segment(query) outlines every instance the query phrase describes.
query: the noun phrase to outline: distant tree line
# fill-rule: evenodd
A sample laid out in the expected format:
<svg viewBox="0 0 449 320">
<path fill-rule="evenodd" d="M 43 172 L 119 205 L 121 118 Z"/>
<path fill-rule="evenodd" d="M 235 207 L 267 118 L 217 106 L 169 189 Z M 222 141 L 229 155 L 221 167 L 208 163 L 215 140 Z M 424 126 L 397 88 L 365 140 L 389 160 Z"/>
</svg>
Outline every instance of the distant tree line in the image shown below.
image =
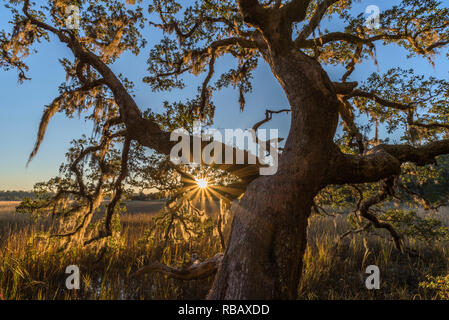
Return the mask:
<svg viewBox="0 0 449 320">
<path fill-rule="evenodd" d="M 0 201 L 21 201 L 25 199 L 26 198 L 36 198 L 36 196 L 33 192 L 23 191 L 0 191 Z"/>
<path fill-rule="evenodd" d="M 0 190 L 0 201 L 22 201 L 27 198 L 35 199 L 37 195 L 33 192 L 27 191 L 17 191 L 5 190 L 7 191 Z M 148 194 L 141 192 L 130 195 L 130 200 L 137 201 L 142 201 L 159 200 L 165 198 L 165 194 L 160 192 L 150 193 Z"/>
<path fill-rule="evenodd" d="M 148 194 L 141 192 L 137 193 L 136 193 L 130 196 L 130 200 L 135 201 L 143 201 L 158 200 L 166 198 L 166 197 L 165 193 L 161 192 L 150 193 Z"/>
</svg>

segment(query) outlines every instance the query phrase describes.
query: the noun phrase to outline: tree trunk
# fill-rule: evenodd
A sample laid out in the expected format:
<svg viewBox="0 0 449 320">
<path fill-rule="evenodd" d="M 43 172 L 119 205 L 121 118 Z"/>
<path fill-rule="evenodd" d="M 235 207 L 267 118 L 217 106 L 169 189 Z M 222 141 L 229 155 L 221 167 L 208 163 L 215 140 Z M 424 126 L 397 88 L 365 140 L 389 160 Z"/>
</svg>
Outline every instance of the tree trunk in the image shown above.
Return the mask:
<svg viewBox="0 0 449 320">
<path fill-rule="evenodd" d="M 274 74 L 284 88 L 292 109 L 291 129 L 282 155 L 279 161 L 279 169 L 275 175 L 261 177 L 250 184 L 241 202 L 233 205 L 234 220 L 224 259 L 209 296 L 210 299 L 295 299 L 302 270 L 302 260 L 305 250 L 308 219 L 315 194 L 325 185 L 334 155 L 336 147 L 333 140 L 338 121 L 338 102 L 331 82 L 319 64 L 314 60 L 292 48 L 281 55 L 271 54 L 268 61 Z"/>
</svg>

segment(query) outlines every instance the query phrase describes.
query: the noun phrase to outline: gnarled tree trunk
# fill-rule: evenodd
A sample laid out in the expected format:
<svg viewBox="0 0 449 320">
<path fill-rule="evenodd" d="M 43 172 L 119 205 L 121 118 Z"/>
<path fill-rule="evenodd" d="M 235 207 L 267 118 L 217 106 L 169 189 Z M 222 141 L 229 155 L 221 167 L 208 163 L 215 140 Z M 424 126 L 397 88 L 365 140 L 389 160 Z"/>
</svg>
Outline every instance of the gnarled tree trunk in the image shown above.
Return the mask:
<svg viewBox="0 0 449 320">
<path fill-rule="evenodd" d="M 269 61 L 273 72 L 285 90 L 292 109 L 291 129 L 282 155 L 279 161 L 279 169 L 275 175 L 262 177 L 251 183 L 241 201 L 233 206 L 234 219 L 232 229 L 224 259 L 209 297 L 211 299 L 295 299 L 302 270 L 302 260 L 306 245 L 306 236 L 308 220 L 314 196 L 326 184 L 336 148 L 333 139 L 338 121 L 338 102 L 331 82 L 319 64 L 314 60 L 292 48 L 280 54 L 271 54 Z"/>
</svg>

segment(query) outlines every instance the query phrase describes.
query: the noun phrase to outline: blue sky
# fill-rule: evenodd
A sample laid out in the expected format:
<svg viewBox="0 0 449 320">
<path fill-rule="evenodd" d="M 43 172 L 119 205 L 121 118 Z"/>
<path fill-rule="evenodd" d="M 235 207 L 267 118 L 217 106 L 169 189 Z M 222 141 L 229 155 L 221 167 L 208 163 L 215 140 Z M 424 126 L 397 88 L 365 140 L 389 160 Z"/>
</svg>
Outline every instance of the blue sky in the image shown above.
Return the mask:
<svg viewBox="0 0 449 320">
<path fill-rule="evenodd" d="M 30 56 L 26 61 L 30 67 L 29 75 L 33 79 L 21 85 L 17 84 L 17 75 L 15 71 L 0 71 L 0 190 L 31 189 L 34 183 L 47 180 L 57 174 L 59 166 L 63 161 L 71 140 L 80 137 L 83 133 L 90 135 L 93 126 L 82 119 L 67 119 L 63 114 L 57 114 L 51 121 L 44 141 L 38 154 L 27 169 L 26 162 L 34 144 L 37 130 L 44 106 L 52 101 L 58 94 L 57 87 L 65 80 L 65 74 L 57 59 L 64 57 L 72 58 L 70 51 L 56 40 L 50 43 L 43 43 L 38 46 L 39 52 Z M 266 64 L 261 63 L 255 74 L 254 91 L 246 97 L 247 104 L 244 113 L 239 112 L 238 93 L 230 88 L 217 93 L 214 100 L 217 107 L 214 128 L 249 128 L 264 117 L 265 108 L 275 109 L 289 107 L 284 93 Z M 160 35 L 152 29 L 147 32 L 148 45 L 138 57 L 126 53 L 112 68 L 116 72 L 124 75 L 136 83 L 136 102 L 143 109 L 150 107 L 155 111 L 160 111 L 163 100 L 175 101 L 193 97 L 194 91 L 205 76 L 201 75 L 194 81 L 188 81 L 194 84 L 183 91 L 178 90 L 167 93 L 155 93 L 140 80 L 146 75 L 146 61 L 150 48 L 158 42 Z M 363 81 L 373 72 L 384 72 L 393 67 L 414 68 L 417 73 L 444 79 L 448 79 L 449 61 L 443 53 L 435 62 L 435 68 L 421 58 L 407 59 L 405 51 L 395 46 L 382 47 L 378 44 L 378 69 L 371 60 L 359 65 L 351 78 L 352 81 Z M 280 129 L 280 136 L 286 137 L 289 129 L 289 115 L 276 115 L 274 119 L 267 127 Z M 391 1 L 385 0 L 380 1 L 368 0 L 355 5 L 353 10 L 355 14 L 364 13 L 367 5 L 376 4 L 382 9 L 391 6 Z M 0 6 L 0 29 L 10 30 L 8 10 Z M 344 72 L 341 68 L 327 68 L 332 80 L 338 80 Z M 232 60 L 225 58 L 219 62 L 217 73 L 229 66 Z"/>
</svg>

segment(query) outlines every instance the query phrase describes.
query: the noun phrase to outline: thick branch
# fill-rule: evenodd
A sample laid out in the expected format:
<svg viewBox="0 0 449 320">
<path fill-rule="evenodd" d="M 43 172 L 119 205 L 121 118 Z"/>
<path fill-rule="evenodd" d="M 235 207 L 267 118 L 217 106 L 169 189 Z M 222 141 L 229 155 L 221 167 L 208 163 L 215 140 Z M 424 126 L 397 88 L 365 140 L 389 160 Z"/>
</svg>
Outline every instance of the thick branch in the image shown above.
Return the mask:
<svg viewBox="0 0 449 320">
<path fill-rule="evenodd" d="M 358 82 L 333 82 L 333 85 L 335 90 L 337 94 L 343 95 L 347 95 L 353 92 L 356 86 L 357 87 L 358 86 Z"/>
<path fill-rule="evenodd" d="M 285 14 L 289 22 L 289 23 L 296 22 L 300 22 L 304 20 L 306 16 L 307 10 L 308 7 L 311 1 L 312 0 L 293 0 L 286 5 L 282 7 L 282 10 Z"/>
<path fill-rule="evenodd" d="M 412 162 L 419 166 L 435 163 L 435 158 L 440 155 L 449 154 L 449 140 L 442 140 L 429 143 L 421 146 L 415 147 L 408 145 L 380 145 L 376 147 L 363 156 L 348 155 L 340 153 L 337 158 L 333 176 L 330 183 L 338 184 L 375 182 L 391 176 L 400 174 L 401 168 L 401 164 L 408 162 Z"/>
<path fill-rule="evenodd" d="M 268 18 L 269 9 L 265 8 L 260 4 L 258 0 L 238 0 L 238 5 L 244 21 L 249 24 L 255 27 L 261 27 L 266 24 Z"/>
</svg>

